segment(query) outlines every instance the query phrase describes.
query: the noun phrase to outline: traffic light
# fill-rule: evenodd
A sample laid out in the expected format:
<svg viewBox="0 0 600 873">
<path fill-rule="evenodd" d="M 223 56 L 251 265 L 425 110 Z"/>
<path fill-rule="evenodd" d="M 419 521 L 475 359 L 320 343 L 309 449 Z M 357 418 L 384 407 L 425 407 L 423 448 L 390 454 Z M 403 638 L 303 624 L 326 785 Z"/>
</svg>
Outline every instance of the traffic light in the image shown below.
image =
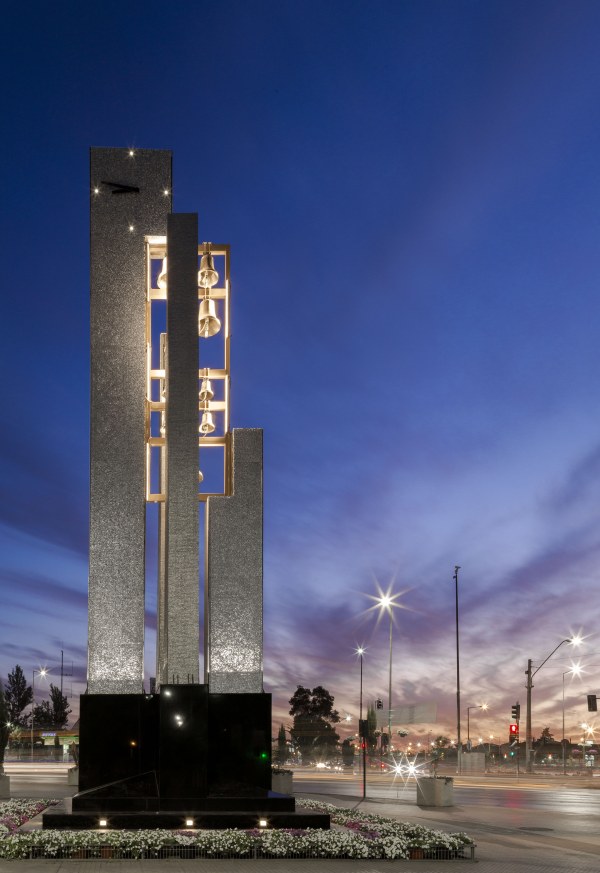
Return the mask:
<svg viewBox="0 0 600 873">
<path fill-rule="evenodd" d="M 509 743 L 513 743 L 517 741 L 518 743 L 519 733 L 519 727 L 517 723 L 511 723 L 509 726 Z"/>
<path fill-rule="evenodd" d="M 368 719 L 359 719 L 359 737 L 364 738 L 368 737 Z"/>
<path fill-rule="evenodd" d="M 376 699 L 376 709 L 379 710 L 383 709 L 383 704 L 381 699 Z"/>
<path fill-rule="evenodd" d="M 521 704 L 517 703 L 516 704 L 512 706 L 511 716 L 513 720 L 514 721 L 518 722 L 520 718 L 520 705 Z"/>
<path fill-rule="evenodd" d="M 597 712 L 597 696 L 593 694 L 587 694 L 588 712 Z"/>
</svg>

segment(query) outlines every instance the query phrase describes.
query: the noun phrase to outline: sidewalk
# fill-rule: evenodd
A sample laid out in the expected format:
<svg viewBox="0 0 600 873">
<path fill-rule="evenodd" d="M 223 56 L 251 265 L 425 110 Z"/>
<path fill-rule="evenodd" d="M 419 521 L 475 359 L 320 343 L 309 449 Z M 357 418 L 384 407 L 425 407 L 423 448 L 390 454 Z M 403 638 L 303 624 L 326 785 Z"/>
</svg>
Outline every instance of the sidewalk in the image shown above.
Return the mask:
<svg viewBox="0 0 600 873">
<path fill-rule="evenodd" d="M 433 873 L 473 871 L 480 873 L 597 873 L 600 869 L 600 797 L 591 810 L 587 807 L 580 823 L 574 815 L 567 816 L 514 806 L 499 807 L 482 803 L 443 808 L 425 809 L 416 806 L 413 786 L 396 799 L 369 799 L 364 802 L 349 796 L 298 793 L 297 800 L 308 797 L 348 808 L 355 808 L 448 831 L 466 831 L 477 843 L 475 866 L 471 861 L 407 861 L 292 859 L 189 860 L 169 859 L 132 861 L 106 860 L 56 860 L 0 861 L 0 873 L 95 873 L 220 873 L 251 873 L 255 870 L 265 873 L 390 873 Z M 590 814 L 596 825 L 590 827 Z"/>
</svg>

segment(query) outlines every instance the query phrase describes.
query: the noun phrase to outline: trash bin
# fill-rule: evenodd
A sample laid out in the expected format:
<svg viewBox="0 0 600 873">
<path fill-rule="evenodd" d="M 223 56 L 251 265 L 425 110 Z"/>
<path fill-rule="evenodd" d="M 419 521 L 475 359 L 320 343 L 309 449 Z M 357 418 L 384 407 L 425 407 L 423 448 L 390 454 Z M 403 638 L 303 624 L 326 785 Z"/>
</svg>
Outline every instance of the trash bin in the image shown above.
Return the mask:
<svg viewBox="0 0 600 873">
<path fill-rule="evenodd" d="M 423 777 L 417 779 L 417 805 L 429 807 L 444 807 L 453 805 L 453 777 Z"/>
</svg>

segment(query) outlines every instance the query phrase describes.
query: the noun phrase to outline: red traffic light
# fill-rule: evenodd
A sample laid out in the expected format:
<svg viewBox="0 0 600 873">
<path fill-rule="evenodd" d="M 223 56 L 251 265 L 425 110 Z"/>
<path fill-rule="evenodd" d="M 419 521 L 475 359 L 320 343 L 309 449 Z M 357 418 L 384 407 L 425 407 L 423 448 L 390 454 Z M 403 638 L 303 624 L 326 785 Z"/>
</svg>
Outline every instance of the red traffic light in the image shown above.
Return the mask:
<svg viewBox="0 0 600 873">
<path fill-rule="evenodd" d="M 513 723 L 509 725 L 509 732 L 511 736 L 517 736 L 519 731 L 518 728 L 518 724 L 514 723 Z"/>
</svg>

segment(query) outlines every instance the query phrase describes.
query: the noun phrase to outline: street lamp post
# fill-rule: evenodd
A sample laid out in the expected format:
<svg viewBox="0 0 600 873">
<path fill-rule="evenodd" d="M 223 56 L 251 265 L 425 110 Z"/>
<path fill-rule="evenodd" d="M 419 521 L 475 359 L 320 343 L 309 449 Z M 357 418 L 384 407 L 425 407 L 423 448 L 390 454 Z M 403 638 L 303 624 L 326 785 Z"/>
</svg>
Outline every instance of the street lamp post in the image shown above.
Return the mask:
<svg viewBox="0 0 600 873">
<path fill-rule="evenodd" d="M 581 667 L 578 665 L 573 665 L 571 669 L 563 672 L 562 675 L 562 747 L 562 753 L 563 775 L 566 775 L 566 759 L 565 736 L 565 675 L 570 674 L 578 676 L 581 672 Z"/>
<path fill-rule="evenodd" d="M 379 609 L 380 616 L 386 613 L 389 615 L 389 660 L 388 683 L 388 751 L 391 746 L 392 720 L 392 681 L 393 645 L 393 607 L 397 607 L 400 605 L 395 601 L 401 594 L 391 594 L 389 590 L 388 593 L 382 594 L 378 597 L 374 598 L 376 604 Z"/>
<path fill-rule="evenodd" d="M 48 671 L 45 667 L 38 670 L 32 669 L 32 700 L 31 723 L 30 741 L 31 745 L 31 763 L 34 764 L 34 742 L 33 738 L 34 734 L 34 719 L 35 697 L 35 688 L 34 681 L 36 673 L 42 677 L 46 676 Z"/>
<path fill-rule="evenodd" d="M 531 773 L 533 770 L 533 763 L 531 757 L 532 738 L 531 709 L 531 702 L 533 683 L 533 678 L 546 663 L 562 645 L 567 643 L 576 646 L 581 645 L 581 638 L 576 636 L 562 640 L 542 662 L 535 670 L 532 670 L 532 660 L 528 659 L 527 669 L 525 672 L 527 677 L 526 688 L 527 692 L 526 707 L 526 747 L 525 754 L 526 772 Z"/>
<path fill-rule="evenodd" d="M 458 587 L 458 572 L 461 566 L 455 565 L 454 577 L 455 585 L 455 603 L 456 625 L 456 692 L 457 714 L 457 770 L 459 774 L 462 772 L 461 759 L 462 752 L 461 729 L 460 685 L 460 668 L 459 645 L 459 610 Z"/>
<path fill-rule="evenodd" d="M 473 709 L 479 709 L 485 712 L 488 708 L 488 705 L 485 703 L 481 704 L 467 707 L 467 747 L 470 752 L 470 711 Z"/>
<path fill-rule="evenodd" d="M 397 602 L 400 597 L 407 592 L 403 591 L 391 594 L 391 586 L 385 594 L 379 588 L 379 596 L 367 595 L 370 599 L 374 601 L 374 605 L 369 609 L 379 609 L 379 614 L 378 621 L 385 612 L 389 615 L 389 665 L 388 688 L 388 750 L 391 750 L 392 722 L 392 669 L 393 621 L 393 608 L 403 608 L 401 604 Z"/>
<path fill-rule="evenodd" d="M 360 660 L 360 684 L 359 707 L 359 739 L 361 743 L 362 757 L 362 776 L 363 798 L 366 799 L 366 746 L 367 738 L 363 726 L 363 658 L 365 650 L 363 646 L 358 646 L 356 652 Z"/>
</svg>

